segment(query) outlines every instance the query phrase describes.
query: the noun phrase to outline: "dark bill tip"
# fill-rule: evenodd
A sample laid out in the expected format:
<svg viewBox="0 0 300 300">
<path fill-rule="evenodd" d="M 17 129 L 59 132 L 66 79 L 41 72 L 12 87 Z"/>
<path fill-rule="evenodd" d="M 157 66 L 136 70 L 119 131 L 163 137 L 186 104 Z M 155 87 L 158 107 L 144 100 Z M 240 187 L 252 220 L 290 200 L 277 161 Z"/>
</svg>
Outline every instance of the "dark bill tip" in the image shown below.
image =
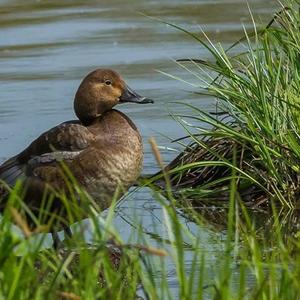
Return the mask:
<svg viewBox="0 0 300 300">
<path fill-rule="evenodd" d="M 155 102 L 151 99 L 147 98 L 143 98 L 140 102 L 137 102 L 141 104 L 153 103 Z"/>
</svg>

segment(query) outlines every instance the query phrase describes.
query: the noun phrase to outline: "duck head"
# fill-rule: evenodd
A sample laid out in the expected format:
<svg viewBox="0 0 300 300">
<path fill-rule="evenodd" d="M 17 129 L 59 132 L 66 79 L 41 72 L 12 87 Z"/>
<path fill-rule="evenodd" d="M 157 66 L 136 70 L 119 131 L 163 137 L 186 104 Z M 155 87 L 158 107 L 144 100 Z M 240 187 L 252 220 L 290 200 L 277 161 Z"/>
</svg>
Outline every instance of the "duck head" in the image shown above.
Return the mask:
<svg viewBox="0 0 300 300">
<path fill-rule="evenodd" d="M 81 83 L 76 93 L 74 103 L 74 109 L 77 116 L 84 124 L 91 121 L 98 117 L 107 111 L 111 110 L 116 105 L 122 103 L 129 102 L 142 104 L 153 103 L 153 100 L 141 96 L 129 88 L 125 82 L 116 71 L 106 69 L 97 69 L 86 76 Z"/>
</svg>

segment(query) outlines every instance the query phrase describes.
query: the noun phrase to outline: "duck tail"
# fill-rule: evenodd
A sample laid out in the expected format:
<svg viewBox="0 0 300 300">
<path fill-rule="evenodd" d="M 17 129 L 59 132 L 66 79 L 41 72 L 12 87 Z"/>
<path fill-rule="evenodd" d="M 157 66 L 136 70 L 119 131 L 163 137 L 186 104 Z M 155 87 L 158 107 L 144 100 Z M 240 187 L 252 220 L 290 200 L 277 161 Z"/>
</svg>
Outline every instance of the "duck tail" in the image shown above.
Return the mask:
<svg viewBox="0 0 300 300">
<path fill-rule="evenodd" d="M 11 158 L 5 162 L 1 165 L 0 166 L 0 184 L 1 182 L 1 181 L 6 183 L 7 185 L 12 186 L 16 183 L 17 180 L 22 178 L 24 175 L 24 165 L 18 161 L 17 157 L 16 156 Z"/>
</svg>

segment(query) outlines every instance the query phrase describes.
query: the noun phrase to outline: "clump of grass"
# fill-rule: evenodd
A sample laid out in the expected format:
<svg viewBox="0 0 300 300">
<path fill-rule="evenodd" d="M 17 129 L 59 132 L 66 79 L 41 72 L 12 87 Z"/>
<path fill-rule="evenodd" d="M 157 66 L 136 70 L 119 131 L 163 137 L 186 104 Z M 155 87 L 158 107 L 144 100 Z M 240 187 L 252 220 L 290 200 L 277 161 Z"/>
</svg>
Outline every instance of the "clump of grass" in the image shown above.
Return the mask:
<svg viewBox="0 0 300 300">
<path fill-rule="evenodd" d="M 194 58 L 178 60 L 179 64 L 198 79 L 206 83 L 199 92 L 217 98 L 217 112 L 208 113 L 194 106 L 186 105 L 193 111 L 191 115 L 175 115 L 188 132 L 193 142 L 166 169 L 172 172 L 171 179 L 173 184 L 181 194 L 194 199 L 198 204 L 207 198 L 228 199 L 231 170 L 236 169 L 237 183 L 240 193 L 244 194 L 246 201 L 253 205 L 270 204 L 270 198 L 287 207 L 294 207 L 298 199 L 300 190 L 300 134 L 300 33 L 299 29 L 300 15 L 298 1 L 289 1 L 286 5 L 263 30 L 258 30 L 253 19 L 254 32 L 250 33 L 245 32 L 245 36 L 237 44 L 244 46 L 245 50 L 239 54 L 231 55 L 230 49 L 225 50 L 221 45 L 214 45 L 205 34 L 203 39 L 175 25 L 169 24 L 185 32 L 191 36 L 211 53 L 212 58 L 209 62 Z M 232 165 L 233 151 L 237 151 L 237 166 Z"/>
<path fill-rule="evenodd" d="M 146 299 L 260 299 L 297 299 L 300 295 L 300 263 L 300 245 L 295 237 L 289 234 L 285 238 L 283 227 L 274 209 L 275 221 L 268 237 L 258 237 L 257 230 L 242 203 L 238 201 L 236 185 L 233 179 L 230 191 L 229 212 L 223 216 L 227 221 L 226 230 L 227 235 L 224 242 L 216 241 L 219 253 L 212 253 L 202 236 L 191 232 L 179 216 L 174 204 L 176 200 L 169 194 L 172 205 L 158 194 L 154 195 L 162 207 L 161 226 L 156 230 L 159 236 L 166 233 L 154 249 L 143 233 L 139 233 L 138 244 L 122 240 L 113 224 L 113 206 L 105 220 L 95 215 L 90 215 L 90 222 L 95 225 L 90 246 L 84 245 L 82 227 L 74 228 L 73 236 L 62 250 L 46 249 L 43 245 L 46 236 L 38 236 L 34 242 L 34 235 L 23 230 L 26 226 L 21 227 L 23 235 L 17 234 L 12 224 L 15 220 L 15 214 L 6 213 L 0 221 L 0 297 L 5 299 L 137 299 L 137 294 Z M 245 222 L 240 219 L 235 213 L 237 205 L 242 207 Z M 170 278 L 170 265 L 175 266 Z M 133 230 L 131 236 L 138 234 Z"/>
</svg>

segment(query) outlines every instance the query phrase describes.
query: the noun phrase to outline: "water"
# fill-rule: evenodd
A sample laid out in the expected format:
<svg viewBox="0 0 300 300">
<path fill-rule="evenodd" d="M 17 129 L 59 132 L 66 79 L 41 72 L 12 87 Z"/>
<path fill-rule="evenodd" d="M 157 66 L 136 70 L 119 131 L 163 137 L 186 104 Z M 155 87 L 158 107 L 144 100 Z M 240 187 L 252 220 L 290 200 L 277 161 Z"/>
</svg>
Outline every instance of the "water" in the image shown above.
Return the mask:
<svg viewBox="0 0 300 300">
<path fill-rule="evenodd" d="M 0 1 L 0 162 L 20 151 L 42 132 L 64 121 L 74 118 L 72 102 L 76 90 L 82 78 L 90 71 L 99 67 L 111 68 L 119 71 L 132 88 L 142 94 L 155 100 L 155 104 L 139 106 L 127 104 L 118 108 L 130 116 L 142 133 L 145 147 L 144 173 L 154 173 L 157 168 L 147 140 L 154 136 L 160 146 L 177 148 L 166 136 L 172 139 L 185 135 L 184 131 L 170 116 L 170 111 L 185 112 L 186 108 L 170 102 L 175 101 L 189 102 L 209 111 L 213 105 L 213 99 L 193 94 L 191 86 L 181 83 L 158 72 L 158 70 L 193 80 L 190 75 L 175 63 L 173 59 L 190 57 L 206 59 L 210 57 L 203 48 L 189 37 L 178 31 L 155 20 L 145 17 L 142 13 L 182 25 L 196 33 L 203 29 L 214 42 L 221 42 L 225 47 L 242 37 L 242 23 L 247 29 L 252 27 L 246 2 L 241 0 L 187 1 L 170 0 L 160 1 L 133 0 L 129 1 L 82 1 L 78 0 L 72 1 Z M 139 223 L 148 232 L 152 232 L 154 223 L 159 229 L 162 225 L 161 209 L 148 190 L 142 190 L 121 202 L 117 210 L 116 227 L 120 229 L 122 236 L 126 239 L 131 228 L 130 223 Z M 225 237 L 206 227 L 199 227 L 187 221 L 190 230 L 200 235 L 207 254 L 207 261 L 213 265 L 217 256 L 222 250 L 216 242 L 216 238 L 220 242 Z M 268 22 L 278 7 L 276 1 L 255 0 L 249 2 L 252 12 L 262 22 Z M 168 280 L 176 291 L 176 276 L 174 267 L 170 261 L 168 265 Z M 162 150 L 164 161 L 168 162 L 177 154 L 172 151 Z M 190 267 L 191 257 L 187 251 L 186 268 Z M 208 268 L 208 274 L 212 276 L 217 270 Z"/>
</svg>

